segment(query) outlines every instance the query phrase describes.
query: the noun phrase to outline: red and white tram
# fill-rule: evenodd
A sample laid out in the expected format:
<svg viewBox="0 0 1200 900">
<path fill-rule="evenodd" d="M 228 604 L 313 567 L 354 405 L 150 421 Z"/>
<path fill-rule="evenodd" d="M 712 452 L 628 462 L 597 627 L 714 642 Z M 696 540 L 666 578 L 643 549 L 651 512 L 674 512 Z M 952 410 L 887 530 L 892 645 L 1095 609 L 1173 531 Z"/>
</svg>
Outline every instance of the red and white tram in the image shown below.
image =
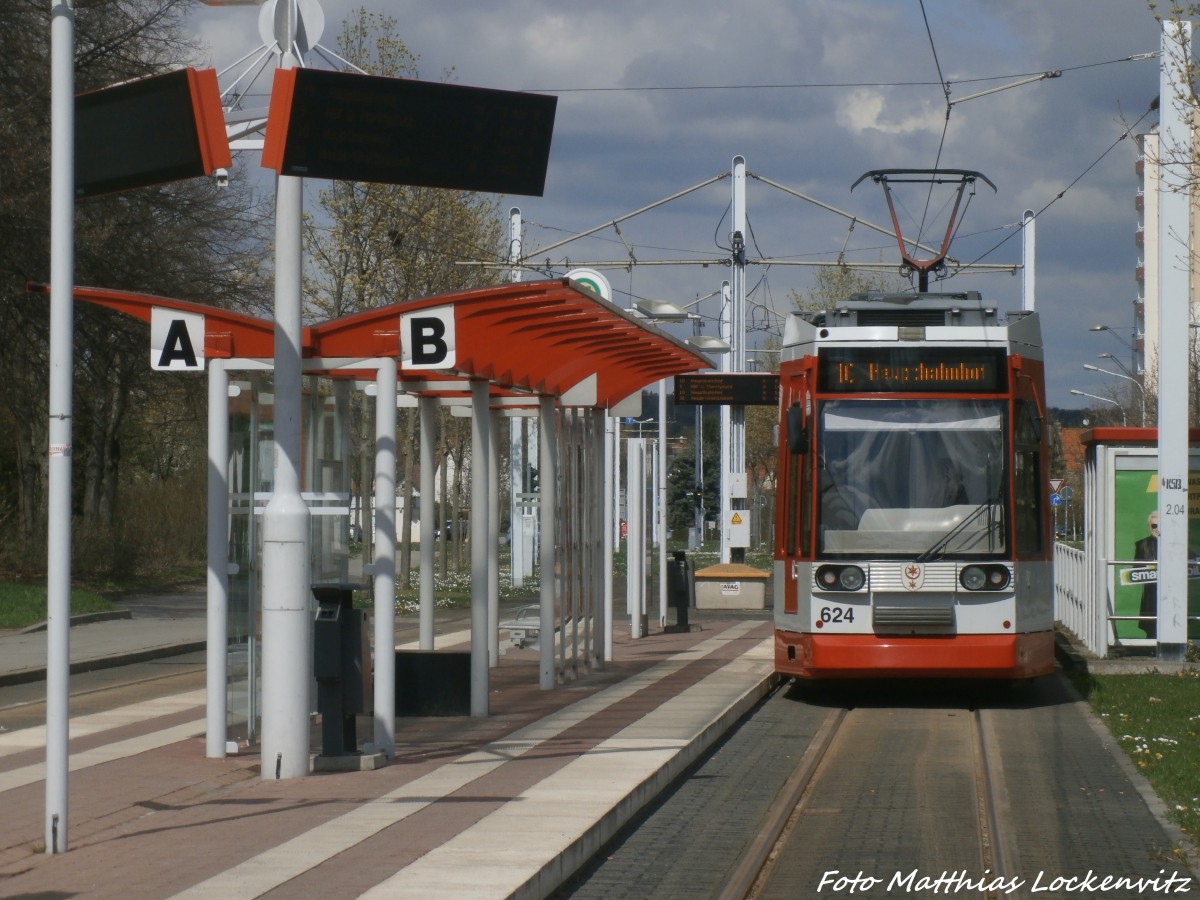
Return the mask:
<svg viewBox="0 0 1200 900">
<path fill-rule="evenodd" d="M 1053 669 L 1052 536 L 1047 481 L 1047 427 L 1040 328 L 1036 312 L 1011 313 L 1003 319 L 975 293 L 861 294 L 822 313 L 791 315 L 786 326 L 780 369 L 780 453 L 775 560 L 775 664 L 779 673 L 806 678 L 897 676 L 1018 679 L 1049 673 Z"/>
</svg>

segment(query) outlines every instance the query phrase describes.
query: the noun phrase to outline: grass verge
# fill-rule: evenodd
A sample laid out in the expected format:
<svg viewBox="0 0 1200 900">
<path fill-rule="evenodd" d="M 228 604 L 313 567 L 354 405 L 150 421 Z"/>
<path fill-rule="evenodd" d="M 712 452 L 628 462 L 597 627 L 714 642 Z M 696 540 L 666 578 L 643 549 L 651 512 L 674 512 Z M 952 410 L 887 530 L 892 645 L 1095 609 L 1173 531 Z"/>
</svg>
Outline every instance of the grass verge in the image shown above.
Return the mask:
<svg viewBox="0 0 1200 900">
<path fill-rule="evenodd" d="M 1200 844 L 1200 740 L 1200 672 L 1192 671 L 1177 675 L 1085 675 L 1074 680 L 1097 714 L 1167 807 L 1170 816 L 1191 839 L 1194 844 Z"/>
<path fill-rule="evenodd" d="M 21 629 L 46 620 L 47 598 L 45 585 L 13 582 L 0 582 L 0 629 Z M 99 594 L 81 589 L 73 589 L 71 593 L 71 614 L 76 615 L 86 613 L 114 610 L 113 604 Z"/>
</svg>

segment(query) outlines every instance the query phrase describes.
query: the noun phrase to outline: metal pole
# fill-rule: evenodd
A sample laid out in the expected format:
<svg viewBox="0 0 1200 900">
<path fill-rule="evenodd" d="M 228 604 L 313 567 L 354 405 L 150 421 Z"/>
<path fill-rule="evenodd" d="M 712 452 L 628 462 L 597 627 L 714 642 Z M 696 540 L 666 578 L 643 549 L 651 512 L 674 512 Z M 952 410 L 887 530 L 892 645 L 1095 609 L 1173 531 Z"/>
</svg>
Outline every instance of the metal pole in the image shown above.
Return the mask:
<svg viewBox="0 0 1200 900">
<path fill-rule="evenodd" d="M 437 526 L 435 497 L 437 413 L 436 400 L 431 397 L 421 396 L 418 401 L 420 424 L 420 488 L 422 503 L 420 526 L 419 624 L 419 649 L 424 650 L 434 650 L 434 558 L 435 554 L 434 531 Z"/>
<path fill-rule="evenodd" d="M 206 757 L 223 758 L 226 754 L 227 724 L 228 597 L 229 592 L 228 531 L 229 492 L 228 479 L 229 457 L 229 418 L 228 414 L 229 380 L 225 360 L 212 358 L 208 363 L 208 488 L 207 535 L 207 632 L 206 655 Z"/>
<path fill-rule="evenodd" d="M 539 683 L 542 690 L 555 687 L 554 659 L 556 610 L 555 575 L 556 550 L 555 541 L 556 530 L 558 458 L 557 449 L 556 404 L 554 396 L 539 397 L 539 513 L 540 547 Z"/>
<path fill-rule="evenodd" d="M 521 210 L 516 207 L 511 207 L 509 213 L 510 217 L 509 222 L 510 239 L 509 252 L 509 261 L 510 267 L 509 279 L 511 283 L 517 283 L 523 281 L 523 275 L 520 264 L 523 255 L 522 236 L 522 223 Z"/>
<path fill-rule="evenodd" d="M 51 262 L 48 457 L 47 614 L 45 853 L 53 854 L 67 851 L 68 799 L 70 626 L 72 433 L 74 230 L 74 0 L 53 0 L 51 8 Z"/>
<path fill-rule="evenodd" d="M 490 487 L 488 483 L 490 438 L 489 383 L 481 379 L 471 380 L 472 435 L 470 543 L 471 573 L 472 582 L 470 623 L 471 627 L 470 652 L 471 687 L 470 708 L 473 717 L 487 717 L 489 713 L 488 602 L 489 574 L 488 524 Z"/>
<path fill-rule="evenodd" d="M 604 659 L 610 662 L 613 658 L 613 602 L 614 598 L 613 561 L 616 540 L 614 536 L 614 521 L 617 517 L 615 504 L 616 488 L 614 470 L 614 458 L 617 454 L 619 421 L 609 413 L 604 413 L 603 466 L 603 545 L 602 549 L 604 630 Z"/>
<path fill-rule="evenodd" d="M 747 229 L 745 185 L 745 159 L 739 155 L 733 158 L 733 190 L 732 221 L 734 232 L 733 239 L 732 294 L 731 363 L 733 372 L 741 373 L 746 371 L 746 241 Z M 746 510 L 745 421 L 745 406 L 732 406 L 730 411 L 729 471 L 730 477 L 730 511 L 723 527 L 731 528 L 734 517 Z M 730 562 L 743 563 L 745 558 L 746 541 L 739 537 L 736 542 L 731 539 L 729 545 Z"/>
<path fill-rule="evenodd" d="M 397 543 L 396 496 L 397 361 L 395 357 L 379 358 L 376 376 L 376 401 L 375 496 L 374 621 L 373 745 L 389 758 L 395 758 L 395 677 L 396 547 Z"/>
<path fill-rule="evenodd" d="M 522 527 L 525 501 L 522 496 L 527 490 L 525 486 L 526 464 L 524 457 L 523 439 L 525 432 L 525 420 L 518 416 L 509 419 L 509 528 L 510 576 L 512 588 L 523 587 L 525 575 L 524 541 Z"/>
<path fill-rule="evenodd" d="M 1023 267 L 1022 290 L 1022 306 L 1023 310 L 1031 311 L 1035 309 L 1036 289 L 1035 281 L 1036 277 L 1035 265 L 1036 261 L 1036 219 L 1033 210 L 1025 210 L 1023 214 Z"/>
<path fill-rule="evenodd" d="M 627 584 L 626 588 L 627 606 L 631 621 L 631 639 L 645 636 L 643 625 L 643 615 L 645 607 L 644 557 L 645 551 L 643 520 L 644 472 L 644 442 L 642 438 L 630 438 L 626 443 L 626 499 L 627 521 L 626 554 Z"/>
<path fill-rule="evenodd" d="M 310 667 L 312 622 L 310 608 L 309 511 L 301 495 L 302 397 L 302 240 L 303 180 L 296 177 L 278 176 L 276 186 L 276 230 L 274 372 L 274 490 L 263 514 L 262 684 L 263 696 L 262 759 L 261 776 L 264 780 L 307 776 L 309 772 L 309 745 L 308 688 L 313 676 Z M 295 0 L 287 0 L 285 14 L 276 18 L 276 39 L 283 50 L 279 65 L 286 70 L 298 64 L 291 50 L 298 25 Z"/>
<path fill-rule="evenodd" d="M 495 412 L 489 411 L 489 426 L 488 481 L 490 486 L 488 516 L 488 603 L 489 667 L 497 667 L 499 660 L 499 535 L 500 531 L 499 468 L 499 438 L 500 422 Z"/>
<path fill-rule="evenodd" d="M 731 427 L 731 408 L 723 403 L 719 408 L 719 512 L 718 533 L 720 545 L 719 562 L 729 564 L 731 557 L 728 529 L 730 517 Z M 732 347 L 733 343 L 730 318 L 730 282 L 722 282 L 722 309 L 719 321 L 720 338 Z M 720 372 L 731 372 L 732 354 L 726 353 L 720 357 Z"/>
<path fill-rule="evenodd" d="M 1188 407 L 1189 403 L 1188 349 L 1191 253 L 1189 219 L 1191 206 L 1190 177 L 1192 154 L 1191 115 L 1179 98 L 1186 96 L 1186 75 L 1192 58 L 1190 22 L 1163 19 L 1160 79 L 1159 282 L 1159 385 L 1172 387 L 1160 392 L 1158 408 L 1159 466 L 1158 509 L 1160 532 L 1158 543 L 1158 657 L 1182 662 L 1187 646 L 1188 487 L 1189 471 Z"/>
<path fill-rule="evenodd" d="M 657 504 L 659 622 L 660 628 L 666 626 L 667 612 L 667 552 L 666 539 L 667 517 L 667 445 L 666 436 L 667 426 L 666 379 L 660 379 L 658 386 L 659 393 L 658 400 L 659 434 L 658 451 L 657 481 L 655 487 Z"/>
</svg>

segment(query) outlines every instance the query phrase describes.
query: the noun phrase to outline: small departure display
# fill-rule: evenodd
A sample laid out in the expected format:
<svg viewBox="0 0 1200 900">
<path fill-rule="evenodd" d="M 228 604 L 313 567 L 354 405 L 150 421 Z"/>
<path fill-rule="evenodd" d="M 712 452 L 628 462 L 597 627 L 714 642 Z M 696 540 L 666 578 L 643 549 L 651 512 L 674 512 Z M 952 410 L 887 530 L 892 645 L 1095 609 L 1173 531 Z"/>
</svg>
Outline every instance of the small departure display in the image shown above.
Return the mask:
<svg viewBox="0 0 1200 900">
<path fill-rule="evenodd" d="M 967 392 L 998 393 L 1006 390 L 1005 350 L 990 348 L 887 347 L 823 348 L 819 350 L 818 390 L 829 393 L 900 392 Z"/>
</svg>

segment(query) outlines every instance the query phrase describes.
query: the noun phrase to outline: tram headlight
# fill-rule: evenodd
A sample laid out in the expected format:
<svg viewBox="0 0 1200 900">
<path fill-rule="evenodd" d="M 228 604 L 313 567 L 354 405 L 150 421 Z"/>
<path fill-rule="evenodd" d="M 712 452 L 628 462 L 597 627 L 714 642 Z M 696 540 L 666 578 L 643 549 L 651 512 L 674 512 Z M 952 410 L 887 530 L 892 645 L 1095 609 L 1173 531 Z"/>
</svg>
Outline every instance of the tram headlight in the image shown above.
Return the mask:
<svg viewBox="0 0 1200 900">
<path fill-rule="evenodd" d="M 1010 575 L 1006 566 L 1000 565 L 968 565 L 961 570 L 959 578 L 961 586 L 968 591 L 999 591 L 1005 589 L 1010 584 Z"/>
<path fill-rule="evenodd" d="M 815 577 L 817 584 L 821 589 L 833 591 L 846 591 L 851 592 L 860 590 L 865 585 L 865 571 L 858 566 L 850 565 L 823 565 L 816 570 Z"/>
<path fill-rule="evenodd" d="M 984 589 L 987 583 L 987 576 L 982 567 L 973 565 L 964 568 L 960 575 L 960 582 L 965 589 L 969 591 L 979 591 Z"/>
<path fill-rule="evenodd" d="M 821 588 L 828 590 L 835 590 L 839 589 L 839 578 L 840 572 L 839 567 L 833 566 L 820 566 L 816 573 L 816 581 Z"/>
<path fill-rule="evenodd" d="M 856 566 L 846 566 L 841 571 L 839 575 L 839 583 L 843 590 L 850 591 L 856 591 L 862 588 L 865 582 L 865 575 L 862 569 Z"/>
<path fill-rule="evenodd" d="M 1010 579 L 1010 575 L 1007 567 L 1001 566 L 991 566 L 988 572 L 988 587 L 992 590 L 1002 590 L 1009 586 Z"/>
</svg>

